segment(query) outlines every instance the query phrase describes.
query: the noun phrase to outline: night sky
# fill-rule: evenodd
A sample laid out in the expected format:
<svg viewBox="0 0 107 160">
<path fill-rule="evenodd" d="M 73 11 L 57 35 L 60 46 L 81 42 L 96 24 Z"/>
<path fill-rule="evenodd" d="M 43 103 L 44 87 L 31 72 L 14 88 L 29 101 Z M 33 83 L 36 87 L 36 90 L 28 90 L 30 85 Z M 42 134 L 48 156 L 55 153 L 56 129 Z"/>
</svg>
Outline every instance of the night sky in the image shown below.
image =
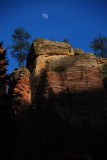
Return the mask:
<svg viewBox="0 0 107 160">
<path fill-rule="evenodd" d="M 38 0 L 40 1 L 34 0 L 0 0 L 0 41 L 4 41 L 3 45 L 5 49 L 10 45 L 12 44 L 11 37 L 11 36 L 16 28 L 19 27 L 23 26 L 25 30 L 31 34 L 32 36 L 31 42 L 36 38 L 45 38 L 50 40 L 54 39 L 56 41 L 63 41 L 64 38 L 68 38 L 73 48 L 81 48 L 86 52 L 92 52 L 92 49 L 90 49 L 90 43 L 94 38 L 98 37 L 100 33 L 104 36 L 106 36 L 107 38 L 107 0 Z M 9 73 L 11 73 L 12 72 L 14 68 L 19 67 L 17 61 L 11 57 L 8 50 L 8 54 L 9 64 L 7 67 Z"/>
</svg>

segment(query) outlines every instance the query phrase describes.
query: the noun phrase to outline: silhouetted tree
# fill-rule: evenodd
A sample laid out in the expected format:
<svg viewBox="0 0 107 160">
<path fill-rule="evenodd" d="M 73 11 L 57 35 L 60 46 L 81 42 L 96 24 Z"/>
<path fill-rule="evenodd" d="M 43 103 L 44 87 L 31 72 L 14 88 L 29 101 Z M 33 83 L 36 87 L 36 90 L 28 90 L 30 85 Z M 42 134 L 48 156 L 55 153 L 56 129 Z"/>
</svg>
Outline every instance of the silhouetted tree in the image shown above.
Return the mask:
<svg viewBox="0 0 107 160">
<path fill-rule="evenodd" d="M 96 54 L 102 57 L 107 57 L 107 37 L 103 37 L 100 33 L 99 38 L 93 38 L 95 39 L 91 42 L 90 49 L 91 47 L 94 51 L 95 53 L 96 51 Z"/>
<path fill-rule="evenodd" d="M 12 56 L 16 58 L 18 60 L 20 68 L 22 67 L 22 62 L 24 62 L 27 56 L 28 51 L 30 48 L 30 42 L 28 40 L 31 36 L 23 27 L 19 27 L 15 29 L 13 34 L 12 35 L 12 40 L 13 44 L 10 46 L 11 50 L 11 52 L 10 52 Z"/>
</svg>

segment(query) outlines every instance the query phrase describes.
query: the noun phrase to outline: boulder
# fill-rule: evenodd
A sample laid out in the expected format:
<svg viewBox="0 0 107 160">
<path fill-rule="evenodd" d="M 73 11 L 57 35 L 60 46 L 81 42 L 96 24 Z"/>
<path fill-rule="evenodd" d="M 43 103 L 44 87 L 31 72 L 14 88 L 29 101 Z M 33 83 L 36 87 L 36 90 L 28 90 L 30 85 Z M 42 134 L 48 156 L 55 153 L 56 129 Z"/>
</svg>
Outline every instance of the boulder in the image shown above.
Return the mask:
<svg viewBox="0 0 107 160">
<path fill-rule="evenodd" d="M 32 68 L 34 64 L 35 66 L 35 60 L 38 56 L 42 56 L 42 58 L 51 56 L 60 55 L 73 55 L 73 51 L 72 47 L 69 43 L 59 42 L 51 41 L 47 39 L 39 38 L 38 38 L 34 40 L 32 44 L 32 46 L 29 52 L 27 59 L 27 67 L 30 68 L 31 68 L 32 65 Z"/>
<path fill-rule="evenodd" d="M 86 53 L 83 51 L 85 50 L 83 50 L 80 48 L 74 48 L 73 50 L 75 55 L 82 54 Z"/>
</svg>

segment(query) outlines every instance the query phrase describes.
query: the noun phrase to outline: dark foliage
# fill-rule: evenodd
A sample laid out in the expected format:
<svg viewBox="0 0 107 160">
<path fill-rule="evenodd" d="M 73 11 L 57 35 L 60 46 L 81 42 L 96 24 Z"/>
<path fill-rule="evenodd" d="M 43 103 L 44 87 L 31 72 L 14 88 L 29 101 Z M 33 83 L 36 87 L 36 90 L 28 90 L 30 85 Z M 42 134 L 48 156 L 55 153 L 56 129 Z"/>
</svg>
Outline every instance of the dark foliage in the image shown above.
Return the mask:
<svg viewBox="0 0 107 160">
<path fill-rule="evenodd" d="M 90 48 L 91 48 L 95 51 L 96 55 L 103 57 L 105 57 L 106 59 L 107 55 L 107 37 L 103 37 L 100 33 L 99 38 L 95 38 L 91 43 Z"/>
<path fill-rule="evenodd" d="M 15 29 L 13 35 L 12 33 L 12 38 L 13 44 L 10 46 L 9 47 L 11 50 L 11 52 L 10 52 L 13 57 L 15 57 L 15 58 L 19 63 L 20 68 L 22 67 L 22 63 L 26 60 L 27 55 L 31 45 L 29 41 L 28 41 L 31 36 L 28 32 L 27 33 L 23 27 L 19 27 Z"/>
<path fill-rule="evenodd" d="M 63 42 L 68 43 L 69 43 L 69 39 L 68 38 L 64 38 Z"/>
</svg>

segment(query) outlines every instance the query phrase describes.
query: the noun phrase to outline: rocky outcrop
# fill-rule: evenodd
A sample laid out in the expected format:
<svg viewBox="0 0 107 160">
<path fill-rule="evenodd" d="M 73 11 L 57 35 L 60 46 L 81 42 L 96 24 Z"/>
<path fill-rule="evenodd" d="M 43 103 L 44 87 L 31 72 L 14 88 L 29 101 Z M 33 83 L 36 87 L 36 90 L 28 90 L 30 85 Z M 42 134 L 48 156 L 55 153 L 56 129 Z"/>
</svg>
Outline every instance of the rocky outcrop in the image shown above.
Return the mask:
<svg viewBox="0 0 107 160">
<path fill-rule="evenodd" d="M 0 43 L 0 95 L 6 94 L 7 87 L 6 80 L 6 60 L 5 51 L 2 45 L 2 43 Z"/>
<path fill-rule="evenodd" d="M 75 55 L 84 54 L 85 53 L 84 50 L 83 50 L 80 48 L 74 48 L 73 50 Z"/>
<path fill-rule="evenodd" d="M 67 49 L 62 50 L 62 56 L 60 51 L 58 56 L 54 48 L 54 47 L 58 49 L 65 45 L 65 49 L 69 45 L 61 42 L 59 46 L 55 41 L 56 46 L 52 46 L 53 42 L 47 40 L 42 39 L 36 39 L 33 43 L 27 59 L 27 66 L 31 73 L 26 69 L 15 69 L 10 77 L 10 87 L 9 92 L 13 97 L 12 101 L 16 111 L 24 110 L 25 102 L 22 107 L 23 100 L 31 103 L 30 98 L 30 84 L 31 82 L 32 102 L 31 113 L 29 114 L 24 111 L 24 115 L 28 114 L 28 117 L 23 118 L 19 121 L 18 116 L 15 117 L 17 123 L 14 126 L 18 129 L 11 133 L 8 139 L 9 145 L 12 147 L 8 147 L 12 159 L 21 159 L 50 159 L 90 159 L 94 157 L 95 159 L 99 159 L 99 155 L 104 155 L 107 141 L 106 138 L 107 115 L 106 106 L 107 102 L 98 64 L 95 55 L 92 53 L 88 53 L 76 55 L 69 53 Z M 48 45 L 47 41 L 51 44 L 46 48 L 45 44 Z M 6 127 L 7 134 L 9 134 L 8 127 Z M 41 48 L 44 46 L 45 49 Z"/>
<path fill-rule="evenodd" d="M 27 109 L 28 105 L 29 107 L 31 103 L 31 96 L 30 81 L 30 73 L 28 69 L 27 68 L 23 68 L 19 69 L 16 68 L 11 74 L 10 77 L 9 92 L 9 94 L 12 99 L 12 108 L 16 110 L 17 111 L 18 111 L 22 110 Z"/>
<path fill-rule="evenodd" d="M 96 58 L 96 57 L 93 53 L 89 53 L 78 55 L 73 55 L 73 52 L 71 52 L 72 48 L 70 44 L 66 44 L 62 42 L 55 42 L 43 39 L 38 39 L 34 40 L 30 51 L 28 57 L 27 62 L 27 66 L 31 73 L 31 83 L 32 97 L 32 101 L 34 101 L 34 95 L 37 88 L 38 82 L 40 80 L 45 69 L 48 68 L 46 75 L 47 90 L 51 87 L 52 92 L 56 94 L 68 90 L 72 93 L 80 93 L 84 92 L 86 93 L 95 92 L 100 93 L 104 92 L 104 90 L 103 83 L 101 78 L 100 71 L 98 68 L 98 64 Z M 30 60 L 31 61 L 33 62 L 31 64 Z"/>
<path fill-rule="evenodd" d="M 98 147 L 100 151 L 102 147 L 98 143 L 98 130 L 102 127 L 107 125 L 107 116 L 106 107 L 107 99 L 100 72 L 96 57 L 93 53 L 75 54 L 68 54 L 67 50 L 61 54 L 57 54 L 53 47 L 53 51 L 49 53 L 49 48 L 43 50 L 39 44 L 38 39 L 36 39 L 33 43 L 27 59 L 27 66 L 30 71 L 31 75 L 31 80 L 32 104 L 36 109 L 36 113 L 34 117 L 36 117 L 36 125 L 35 135 L 40 135 L 37 136 L 39 147 L 42 148 L 44 155 L 49 155 L 45 158 L 50 159 L 58 159 L 59 157 L 63 157 L 66 159 L 82 159 L 86 158 L 89 159 L 93 150 Z M 42 45 L 45 44 L 45 40 L 42 38 Z M 48 41 L 50 45 L 54 42 Z M 38 136 L 41 140 L 39 142 Z M 52 152 L 49 156 L 50 150 Z M 65 143 L 67 145 L 61 145 Z M 87 152 L 84 156 L 84 152 Z M 82 155 L 77 153 L 83 153 Z M 56 156 L 58 152 L 58 157 Z M 54 149 L 55 151 L 55 156 L 54 153 Z M 40 153 L 42 152 L 40 149 Z"/>
<path fill-rule="evenodd" d="M 72 46 L 70 44 L 62 42 L 49 41 L 49 40 L 41 38 L 38 38 L 34 40 L 31 48 L 28 55 L 27 60 L 27 66 L 32 73 L 32 70 L 34 70 L 36 64 L 36 72 L 42 69 L 44 69 L 44 65 L 46 60 L 55 58 L 55 57 L 68 55 L 72 55 L 74 54 L 73 51 Z"/>
<path fill-rule="evenodd" d="M 103 84 L 98 66 L 95 55 L 92 53 L 88 53 L 84 55 L 79 57 L 64 57 L 63 59 L 63 63 L 61 64 L 59 60 L 59 64 L 57 64 L 57 60 L 52 60 L 55 62 L 51 62 L 51 67 L 49 71 L 47 73 L 47 78 L 48 84 L 52 89 L 54 93 L 64 92 L 67 88 L 71 93 L 79 93 L 84 92 L 88 93 L 91 92 L 96 92 L 98 91 L 100 93 L 104 92 L 104 89 Z M 66 66 L 64 66 L 64 64 L 68 58 L 71 62 L 71 66 L 66 64 Z M 59 69 L 65 67 L 65 70 L 67 71 L 58 71 L 58 66 L 59 68 Z M 52 66 L 52 65 L 56 67 L 56 72 L 54 67 L 53 69 Z M 74 58 L 74 63 L 73 61 Z"/>
</svg>

